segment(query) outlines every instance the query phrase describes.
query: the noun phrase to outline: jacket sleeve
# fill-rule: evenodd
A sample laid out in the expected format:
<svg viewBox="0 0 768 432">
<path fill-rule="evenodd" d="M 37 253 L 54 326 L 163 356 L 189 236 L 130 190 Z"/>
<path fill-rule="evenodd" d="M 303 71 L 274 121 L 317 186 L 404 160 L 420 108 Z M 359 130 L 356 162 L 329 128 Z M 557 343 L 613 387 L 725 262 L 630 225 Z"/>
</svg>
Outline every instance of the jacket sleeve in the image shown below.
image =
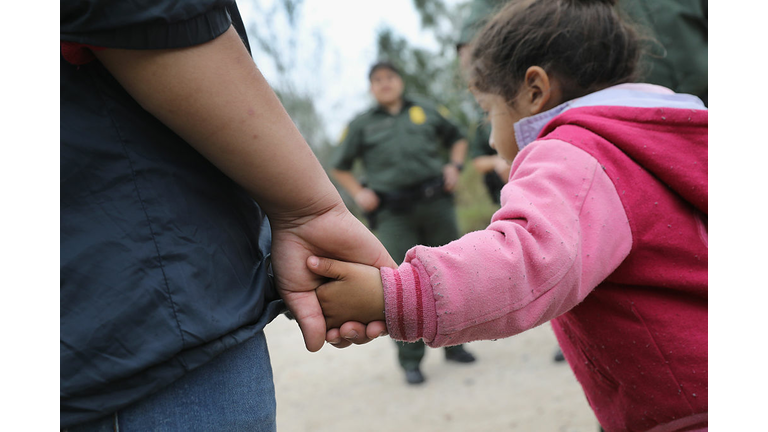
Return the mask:
<svg viewBox="0 0 768 432">
<path fill-rule="evenodd" d="M 188 47 L 213 40 L 234 24 L 247 46 L 244 29 L 234 0 L 191 0 L 187 1 L 153 0 L 118 1 L 102 0 L 62 0 L 60 15 L 60 39 L 64 41 L 109 48 L 138 49 L 164 49 Z"/>
<path fill-rule="evenodd" d="M 345 171 L 352 171 L 355 160 L 360 157 L 360 151 L 363 141 L 363 132 L 358 122 L 353 121 L 346 127 L 342 133 L 339 144 L 332 154 L 330 164 L 334 169 Z"/>
<path fill-rule="evenodd" d="M 579 303 L 628 256 L 632 242 L 630 227 L 620 199 L 612 182 L 592 156 L 572 145 L 556 140 L 545 140 L 529 145 L 515 158 L 509 182 L 502 191 L 501 206 L 486 229 L 470 233 L 442 247 L 417 246 L 408 251 L 403 264 L 397 269 L 381 269 L 384 287 L 386 320 L 390 336 L 399 340 L 414 341 L 422 338 L 431 347 L 454 345 L 475 340 L 507 337 L 537 326 L 568 311 Z"/>
</svg>

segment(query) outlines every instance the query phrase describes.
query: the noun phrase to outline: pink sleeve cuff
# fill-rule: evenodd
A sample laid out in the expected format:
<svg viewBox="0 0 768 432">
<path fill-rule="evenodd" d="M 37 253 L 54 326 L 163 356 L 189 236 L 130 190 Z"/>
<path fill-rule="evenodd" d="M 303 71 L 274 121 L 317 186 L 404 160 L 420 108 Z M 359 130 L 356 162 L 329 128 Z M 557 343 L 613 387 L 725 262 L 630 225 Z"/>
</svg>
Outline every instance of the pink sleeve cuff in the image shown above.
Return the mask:
<svg viewBox="0 0 768 432">
<path fill-rule="evenodd" d="M 434 297 L 429 275 L 420 263 L 416 262 L 404 263 L 397 269 L 381 268 L 382 281 L 384 289 L 386 322 L 389 334 L 393 339 L 407 341 L 415 341 L 423 338 L 427 342 L 431 341 L 436 335 L 437 320 Z"/>
</svg>

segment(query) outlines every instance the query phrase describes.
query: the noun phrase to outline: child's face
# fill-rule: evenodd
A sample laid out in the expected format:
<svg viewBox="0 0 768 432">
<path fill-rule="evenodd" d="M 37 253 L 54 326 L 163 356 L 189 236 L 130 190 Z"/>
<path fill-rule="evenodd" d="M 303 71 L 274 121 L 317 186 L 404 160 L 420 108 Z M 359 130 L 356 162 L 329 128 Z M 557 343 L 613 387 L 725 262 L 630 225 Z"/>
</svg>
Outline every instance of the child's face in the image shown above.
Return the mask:
<svg viewBox="0 0 768 432">
<path fill-rule="evenodd" d="M 511 163 L 518 152 L 518 146 L 515 137 L 514 129 L 513 125 L 525 116 L 513 107 L 507 104 L 504 98 L 498 95 L 473 90 L 472 92 L 481 108 L 486 112 L 492 128 L 489 143 L 491 147 L 495 149 L 502 158 Z"/>
<path fill-rule="evenodd" d="M 382 105 L 388 105 L 397 102 L 402 96 L 404 88 L 404 84 L 402 78 L 396 73 L 390 69 L 382 68 L 375 71 L 371 77 L 371 91 L 376 100 Z"/>
</svg>

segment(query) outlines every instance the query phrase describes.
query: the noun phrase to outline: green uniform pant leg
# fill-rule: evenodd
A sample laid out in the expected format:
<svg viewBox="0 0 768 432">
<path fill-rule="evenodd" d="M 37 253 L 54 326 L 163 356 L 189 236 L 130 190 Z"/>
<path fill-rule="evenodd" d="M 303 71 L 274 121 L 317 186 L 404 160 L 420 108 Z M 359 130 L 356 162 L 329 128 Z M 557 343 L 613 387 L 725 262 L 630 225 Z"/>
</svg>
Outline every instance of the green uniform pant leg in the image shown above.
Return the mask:
<svg viewBox="0 0 768 432">
<path fill-rule="evenodd" d="M 441 197 L 425 203 L 419 207 L 418 218 L 421 225 L 426 228 L 421 243 L 427 246 L 437 247 L 447 244 L 459 237 L 458 223 L 452 197 Z M 462 349 L 462 345 L 455 345 L 457 346 L 445 347 L 446 352 L 456 349 Z"/>
<path fill-rule="evenodd" d="M 428 246 L 441 246 L 451 242 L 459 237 L 458 225 L 453 200 L 449 197 L 440 197 L 434 199 L 420 202 L 416 204 L 411 212 L 403 213 L 393 213 L 387 210 L 382 210 L 379 215 L 379 226 L 377 232 L 379 239 L 393 258 L 399 263 L 403 260 L 407 251 L 414 246 L 420 244 Z M 402 368 L 408 370 L 417 368 L 425 355 L 425 345 L 422 340 L 411 343 L 397 342 L 398 350 L 398 360 Z M 447 347 L 446 351 L 453 349 L 460 349 L 460 345 L 453 347 Z"/>
<path fill-rule="evenodd" d="M 458 223 L 452 197 L 440 197 L 419 204 L 416 209 L 415 215 L 418 224 L 421 229 L 421 235 L 419 239 L 419 244 L 432 247 L 442 246 L 447 244 L 459 237 Z"/>
<path fill-rule="evenodd" d="M 406 252 L 411 248 L 419 243 L 419 232 L 412 212 L 404 213 L 395 213 L 387 209 L 383 209 L 377 215 L 377 219 L 378 225 L 375 234 L 381 242 L 395 262 L 399 265 L 403 262 Z"/>
<path fill-rule="evenodd" d="M 376 232 L 377 236 L 394 260 L 399 264 L 403 261 L 407 250 L 420 243 L 419 232 L 415 211 L 403 213 L 395 213 L 383 208 L 378 215 L 378 226 Z M 402 368 L 409 370 L 417 368 L 425 355 L 425 346 L 423 342 L 408 343 L 395 341 L 398 348 L 398 360 Z"/>
<path fill-rule="evenodd" d="M 410 343 L 409 342 L 395 341 L 398 348 L 398 359 L 399 363 L 404 370 L 412 370 L 418 368 L 425 354 L 426 346 L 422 340 L 418 340 L 418 341 Z"/>
</svg>

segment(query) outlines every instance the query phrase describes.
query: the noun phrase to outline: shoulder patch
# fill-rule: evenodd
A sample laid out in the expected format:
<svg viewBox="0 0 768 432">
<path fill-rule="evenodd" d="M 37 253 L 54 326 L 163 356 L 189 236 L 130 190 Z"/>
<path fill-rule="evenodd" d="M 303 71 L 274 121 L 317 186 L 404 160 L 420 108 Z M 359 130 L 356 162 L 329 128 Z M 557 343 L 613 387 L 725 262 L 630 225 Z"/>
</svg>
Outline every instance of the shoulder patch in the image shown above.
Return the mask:
<svg viewBox="0 0 768 432">
<path fill-rule="evenodd" d="M 410 119 L 413 123 L 418 125 L 422 124 L 426 122 L 426 115 L 422 107 L 418 106 L 412 106 L 409 110 Z"/>
</svg>

